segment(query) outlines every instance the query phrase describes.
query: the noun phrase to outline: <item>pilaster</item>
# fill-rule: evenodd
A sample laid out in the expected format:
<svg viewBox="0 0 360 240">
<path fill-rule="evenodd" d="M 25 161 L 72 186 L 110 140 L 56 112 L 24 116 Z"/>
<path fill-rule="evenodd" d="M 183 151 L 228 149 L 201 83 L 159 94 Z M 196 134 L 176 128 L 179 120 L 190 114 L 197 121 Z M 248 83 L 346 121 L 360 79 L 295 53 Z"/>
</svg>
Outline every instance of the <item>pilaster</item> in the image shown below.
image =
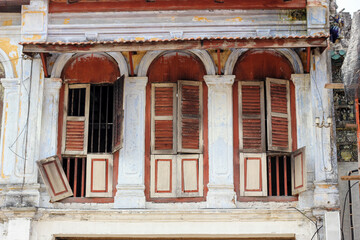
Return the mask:
<svg viewBox="0 0 360 240">
<path fill-rule="evenodd" d="M 31 236 L 31 222 L 33 217 L 34 217 L 36 210 L 35 208 L 28 207 L 24 207 L 22 208 L 10 208 L 2 209 L 2 213 L 6 216 L 8 222 L 7 223 L 7 232 L 5 240 L 29 240 Z"/>
<path fill-rule="evenodd" d="M 328 14 L 329 16 L 329 8 L 328 1 L 326 0 L 308 0 L 307 3 L 307 27 L 308 35 L 328 34 L 329 23 L 328 18 L 329 20 Z"/>
<path fill-rule="evenodd" d="M 144 182 L 145 150 L 145 115 L 146 93 L 146 86 L 148 79 L 147 77 L 125 77 L 124 98 L 124 138 L 123 147 L 120 151 L 119 162 L 119 172 L 117 189 L 117 193 L 115 197 L 114 208 L 145 208 L 145 196 L 144 192 L 145 188 Z"/>
<path fill-rule="evenodd" d="M 208 116 L 209 154 L 209 179 L 207 199 L 207 208 L 235 208 L 236 195 L 234 191 L 233 158 L 233 129 L 232 92 L 232 85 L 236 76 L 232 75 L 218 76 L 220 75 L 207 75 L 203 77 L 208 87 Z"/>
<path fill-rule="evenodd" d="M 42 110 L 41 131 L 40 146 L 42 146 L 41 150 L 39 153 L 39 159 L 46 158 L 50 156 L 56 155 L 57 151 L 58 129 L 59 104 L 59 92 L 62 85 L 62 80 L 59 78 L 44 78 L 44 93 Z"/>
</svg>

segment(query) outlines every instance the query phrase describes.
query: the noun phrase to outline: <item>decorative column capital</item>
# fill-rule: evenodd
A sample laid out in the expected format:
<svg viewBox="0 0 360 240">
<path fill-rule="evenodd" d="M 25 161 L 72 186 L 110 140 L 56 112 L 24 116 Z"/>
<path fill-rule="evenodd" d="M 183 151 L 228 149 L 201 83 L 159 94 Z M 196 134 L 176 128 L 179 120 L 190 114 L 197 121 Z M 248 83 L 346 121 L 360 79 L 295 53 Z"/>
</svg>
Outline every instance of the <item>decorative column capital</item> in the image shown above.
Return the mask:
<svg viewBox="0 0 360 240">
<path fill-rule="evenodd" d="M 45 89 L 52 90 L 59 90 L 61 88 L 62 84 L 62 79 L 60 78 L 45 78 L 44 81 L 45 84 L 44 85 Z"/>
<path fill-rule="evenodd" d="M 215 85 L 230 85 L 230 86 L 234 83 L 235 77 L 235 75 L 205 75 L 204 78 L 205 81 L 208 86 Z"/>
<path fill-rule="evenodd" d="M 20 84 L 20 79 L 16 78 L 12 79 L 8 78 L 2 78 L 1 81 L 2 86 L 6 89 L 17 88 Z"/>
<path fill-rule="evenodd" d="M 294 84 L 296 89 L 300 88 L 305 90 L 310 88 L 310 74 L 292 74 L 291 76 L 291 80 L 292 80 Z"/>
<path fill-rule="evenodd" d="M 148 77 L 125 77 L 125 79 L 127 83 L 130 86 L 134 88 L 141 88 L 145 87 L 148 81 Z"/>
</svg>

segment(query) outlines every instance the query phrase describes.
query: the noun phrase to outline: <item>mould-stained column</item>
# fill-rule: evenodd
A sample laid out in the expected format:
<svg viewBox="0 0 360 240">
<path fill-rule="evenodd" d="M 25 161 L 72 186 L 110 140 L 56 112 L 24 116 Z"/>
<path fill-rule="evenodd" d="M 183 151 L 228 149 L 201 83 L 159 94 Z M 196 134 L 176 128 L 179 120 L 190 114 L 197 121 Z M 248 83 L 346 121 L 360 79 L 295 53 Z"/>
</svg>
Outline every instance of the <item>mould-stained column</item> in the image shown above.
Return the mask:
<svg viewBox="0 0 360 240">
<path fill-rule="evenodd" d="M 307 21 L 308 35 L 327 34 L 328 34 L 329 22 L 328 23 L 329 8 L 328 1 L 326 0 L 307 0 Z"/>
<path fill-rule="evenodd" d="M 314 139 L 315 141 L 315 147 L 312 149 L 315 169 L 315 178 L 314 205 L 318 208 L 334 208 L 339 207 L 339 196 L 337 186 L 337 162 L 335 141 L 334 137 L 333 122 L 330 128 L 322 127 L 315 127 Z M 312 56 L 311 81 L 311 99 L 314 122 L 316 117 L 320 117 L 320 124 L 323 120 L 326 124 L 328 118 L 333 118 L 333 97 L 332 92 L 324 88 L 325 84 L 330 82 L 331 80 L 330 58 L 326 49 L 322 54 L 317 48 Z"/>
<path fill-rule="evenodd" d="M 46 158 L 50 156 L 56 155 L 57 151 L 58 124 L 59 106 L 59 91 L 63 81 L 59 78 L 46 78 L 44 81 L 44 92 L 42 112 L 41 136 L 40 141 L 41 150 L 39 154 L 40 159 Z"/>
<path fill-rule="evenodd" d="M 40 41 L 47 41 L 48 12 L 48 0 L 31 0 L 30 5 L 22 5 L 22 20 L 21 29 L 22 41 L 29 41 L 33 42 Z"/>
<path fill-rule="evenodd" d="M 291 80 L 293 81 L 295 88 L 296 109 L 297 137 L 298 148 L 305 146 L 306 150 L 305 155 L 306 153 L 307 164 L 306 168 L 307 172 L 307 187 L 308 191 L 300 194 L 299 199 L 299 206 L 302 208 L 310 208 L 313 204 L 313 196 L 312 192 L 314 179 L 314 162 L 316 158 L 314 152 L 317 147 L 315 137 L 315 124 L 312 109 L 308 107 L 311 106 L 311 93 L 310 74 L 291 74 Z"/>
<path fill-rule="evenodd" d="M 145 115 L 146 93 L 146 86 L 148 79 L 147 77 L 125 77 L 124 98 L 124 138 L 123 147 L 120 151 L 119 162 L 119 170 L 117 190 L 114 203 L 114 208 L 145 208 L 145 196 L 144 192 L 145 188 L 144 182 L 145 148 Z"/>
<path fill-rule="evenodd" d="M 231 75 L 220 76 L 214 75 L 206 75 L 204 78 L 208 87 L 208 121 L 209 151 L 209 179 L 207 199 L 207 208 L 234 208 L 236 207 L 235 203 L 236 197 L 234 190 L 233 157 L 233 135 L 232 86 L 234 82 L 235 76 Z"/>
<path fill-rule="evenodd" d="M 19 111 L 20 79 L 2 79 L 1 82 L 4 88 L 3 111 L 1 128 L 0 151 L 1 155 L 0 164 L 0 184 L 8 184 L 22 181 L 15 174 L 15 163 L 17 160 L 16 154 L 13 153 L 16 151 L 16 141 L 18 134 L 18 127 L 17 122 Z"/>
</svg>

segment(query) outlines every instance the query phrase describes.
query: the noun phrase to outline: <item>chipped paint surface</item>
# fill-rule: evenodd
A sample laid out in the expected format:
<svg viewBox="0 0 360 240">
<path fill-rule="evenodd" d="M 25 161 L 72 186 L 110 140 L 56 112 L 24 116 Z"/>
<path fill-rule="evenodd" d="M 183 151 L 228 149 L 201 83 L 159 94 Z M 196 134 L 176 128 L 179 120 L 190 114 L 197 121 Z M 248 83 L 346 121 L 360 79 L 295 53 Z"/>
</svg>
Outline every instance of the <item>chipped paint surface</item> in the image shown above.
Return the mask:
<svg viewBox="0 0 360 240">
<path fill-rule="evenodd" d="M 193 17 L 192 21 L 203 22 L 212 22 L 214 21 L 209 19 L 205 17 L 194 16 L 196 17 Z"/>
<path fill-rule="evenodd" d="M 139 65 L 141 60 L 146 53 L 146 51 L 137 51 L 135 55 L 134 53 L 132 56 L 133 62 L 133 66 L 136 73 L 136 70 Z M 128 63 L 129 61 L 129 53 L 127 52 L 122 52 L 123 55 L 126 59 Z"/>
<path fill-rule="evenodd" d="M 7 21 L 3 21 L 2 26 L 12 26 L 12 20 L 5 20 Z"/>
<path fill-rule="evenodd" d="M 138 41 L 144 41 L 146 39 L 143 37 L 135 37 L 135 40 Z"/>
<path fill-rule="evenodd" d="M 244 19 L 240 17 L 236 17 L 234 18 L 226 19 L 226 21 L 231 22 L 240 22 Z"/>
<path fill-rule="evenodd" d="M 34 40 L 38 40 L 41 39 L 41 35 L 37 34 L 33 34 L 35 35 L 32 35 L 32 37 L 24 37 L 24 40 L 30 41 Z"/>
<path fill-rule="evenodd" d="M 18 63 L 19 57 L 18 50 L 19 46 L 15 44 L 13 44 L 10 38 L 0 38 L 0 48 L 7 54 L 11 61 L 12 66 L 14 70 L 14 76 L 17 77 L 18 77 L 17 71 L 15 71 L 16 67 Z"/>
<path fill-rule="evenodd" d="M 10 177 L 6 175 L 4 173 L 4 151 L 5 145 L 6 144 L 2 144 L 2 148 L 1 161 L 1 178 L 5 179 L 8 178 Z M 8 114 L 8 103 L 6 103 L 4 119 L 4 126 L 3 124 L 4 129 L 3 131 L 2 142 L 4 143 L 6 134 L 6 129 Z"/>
<path fill-rule="evenodd" d="M 66 18 L 66 20 L 65 18 L 63 24 L 68 24 L 70 22 L 70 18 Z"/>
</svg>

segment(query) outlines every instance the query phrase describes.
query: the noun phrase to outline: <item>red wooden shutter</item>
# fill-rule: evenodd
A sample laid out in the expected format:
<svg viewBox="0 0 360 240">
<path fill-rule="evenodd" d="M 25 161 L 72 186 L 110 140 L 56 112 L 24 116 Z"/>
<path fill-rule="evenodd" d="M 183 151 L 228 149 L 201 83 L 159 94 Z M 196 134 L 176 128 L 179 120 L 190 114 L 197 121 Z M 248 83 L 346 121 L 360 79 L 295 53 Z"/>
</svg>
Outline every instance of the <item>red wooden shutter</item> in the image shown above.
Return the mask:
<svg viewBox="0 0 360 240">
<path fill-rule="evenodd" d="M 65 89 L 64 106 L 64 120 L 63 127 L 62 150 L 63 154 L 87 154 L 88 138 L 88 124 L 90 92 L 90 84 L 78 84 L 76 85 L 66 85 Z M 75 107 L 76 111 L 72 111 Z"/>
<path fill-rule="evenodd" d="M 123 126 L 124 110 L 123 103 L 124 79 L 124 75 L 121 76 L 121 77 L 116 80 L 114 84 L 114 88 L 113 109 L 114 109 L 113 116 L 113 122 L 114 126 L 113 131 L 113 152 L 114 152 L 118 150 L 122 147 L 123 143 Z"/>
<path fill-rule="evenodd" d="M 202 95 L 202 83 L 194 81 L 178 81 L 178 116 L 179 120 L 178 129 L 178 152 L 187 153 L 202 153 L 202 114 L 203 110 Z"/>
<path fill-rule="evenodd" d="M 289 81 L 277 79 L 268 78 L 266 79 L 267 99 L 267 108 L 268 142 L 268 146 L 269 150 L 282 151 L 291 152 L 291 125 L 290 104 L 290 100 Z"/>
<path fill-rule="evenodd" d="M 267 196 L 267 176 L 266 171 L 267 167 L 266 160 L 266 153 L 240 153 L 240 196 Z"/>
<path fill-rule="evenodd" d="M 42 160 L 37 161 L 37 163 L 40 173 L 45 185 L 48 192 L 50 196 L 51 202 L 59 201 L 60 200 L 69 197 L 73 195 L 71 188 L 66 177 L 59 160 L 57 156 L 53 156 Z"/>
<path fill-rule="evenodd" d="M 172 154 L 176 153 L 176 84 L 172 83 L 152 83 L 151 124 L 151 148 L 152 154 Z"/>
<path fill-rule="evenodd" d="M 291 155 L 291 169 L 292 177 L 291 175 L 292 189 L 292 194 L 295 195 L 307 190 L 307 177 L 306 164 L 305 151 L 305 147 L 304 147 L 294 151 Z"/>
<path fill-rule="evenodd" d="M 86 181 L 86 197 L 112 197 L 112 193 L 113 189 L 112 190 L 113 168 L 113 154 L 87 154 Z"/>
<path fill-rule="evenodd" d="M 245 152 L 265 152 L 265 122 L 264 99 L 264 86 L 263 82 L 257 81 L 259 82 L 239 82 L 239 138 L 240 150 L 243 150 Z"/>
</svg>

